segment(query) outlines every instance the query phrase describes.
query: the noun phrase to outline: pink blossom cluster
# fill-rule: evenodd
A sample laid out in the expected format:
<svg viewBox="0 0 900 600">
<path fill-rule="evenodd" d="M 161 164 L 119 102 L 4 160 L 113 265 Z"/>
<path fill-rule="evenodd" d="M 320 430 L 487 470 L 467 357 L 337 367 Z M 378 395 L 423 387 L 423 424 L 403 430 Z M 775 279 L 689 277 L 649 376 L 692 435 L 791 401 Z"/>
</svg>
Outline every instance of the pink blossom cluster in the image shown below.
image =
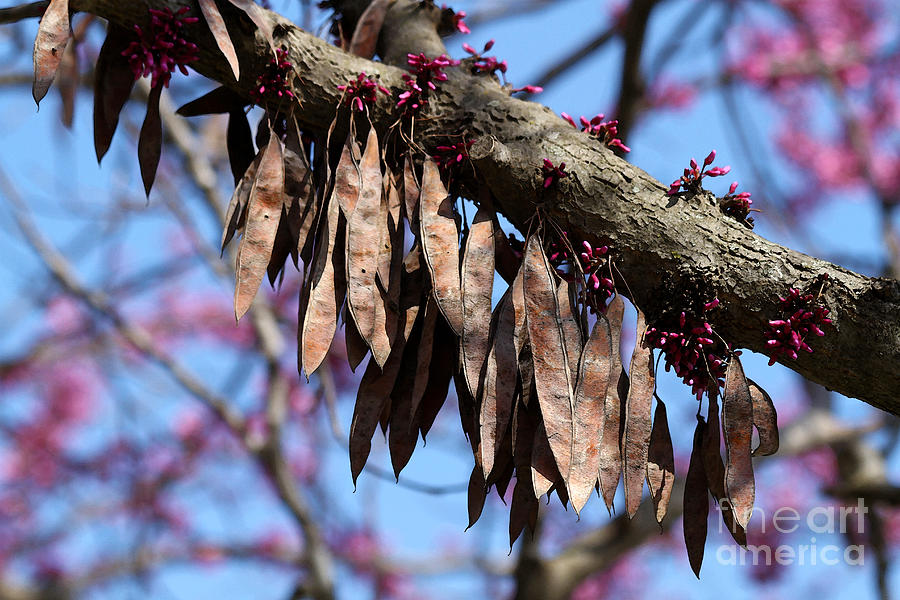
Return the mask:
<svg viewBox="0 0 900 600">
<path fill-rule="evenodd" d="M 690 168 L 685 168 L 682 176 L 671 184 L 667 194 L 673 195 L 682 191 L 696 193 L 702 190 L 702 179 L 706 176 L 713 177 L 722 176 L 730 172 L 731 166 L 707 168 L 714 162 L 716 155 L 716 151 L 712 150 L 704 160 L 702 168 L 693 157 L 690 161 Z"/>
<path fill-rule="evenodd" d="M 483 53 L 490 51 L 496 41 L 491 38 L 485 45 L 481 52 L 477 51 L 467 43 L 463 43 L 463 49 L 473 57 L 471 69 L 473 74 L 482 73 L 493 73 L 497 71 L 504 74 L 506 73 L 508 66 L 506 60 L 498 61 L 496 56 L 484 56 Z"/>
<path fill-rule="evenodd" d="M 267 102 L 279 102 L 285 98 L 294 99 L 295 95 L 290 89 L 289 80 L 294 67 L 291 62 L 287 60 L 287 52 L 282 48 L 277 48 L 275 57 L 271 59 L 262 74 L 258 76 L 256 86 L 250 93 L 255 104 L 262 105 Z"/>
<path fill-rule="evenodd" d="M 711 325 L 706 319 L 682 311 L 677 319 L 670 319 L 648 329 L 645 335 L 646 344 L 659 349 L 664 353 L 666 371 L 674 370 L 675 374 L 687 385 L 691 387 L 698 400 L 713 385 L 724 386 L 726 355 L 728 349 L 722 341 L 714 339 L 714 333 Z M 720 304 L 717 298 L 704 305 L 703 312 L 711 310 Z"/>
<path fill-rule="evenodd" d="M 607 302 L 615 292 L 615 286 L 610 273 L 606 270 L 609 265 L 608 246 L 592 246 L 588 241 L 582 241 L 581 246 L 583 251 L 579 253 L 579 273 L 583 273 L 586 279 L 584 288 L 580 293 L 580 299 L 589 309 L 593 313 L 605 312 Z M 572 282 L 576 280 L 576 274 L 572 264 L 572 256 L 568 239 L 568 235 L 565 231 L 561 233 L 565 240 L 551 242 L 548 247 L 548 259 L 559 277 L 565 281 Z"/>
<path fill-rule="evenodd" d="M 407 114 L 415 112 L 427 104 L 427 96 L 429 92 L 437 89 L 437 82 L 447 81 L 447 76 L 443 69 L 458 65 L 459 61 L 449 58 L 443 54 L 430 60 L 424 53 L 417 54 L 408 54 L 407 62 L 416 78 L 405 74 L 403 79 L 408 89 L 399 95 L 397 107 L 405 107 Z"/>
<path fill-rule="evenodd" d="M 772 353 L 768 364 L 773 365 L 779 357 L 784 356 L 796 360 L 800 350 L 812 353 L 812 349 L 805 341 L 810 333 L 820 336 L 825 336 L 822 327 L 833 322 L 827 316 L 830 311 L 822 305 L 814 305 L 815 297 L 811 294 L 802 294 L 797 288 L 790 288 L 787 296 L 779 298 L 782 318 L 769 321 L 766 333 L 767 345 Z M 819 279 L 824 282 L 827 278 L 826 274 Z"/>
<path fill-rule="evenodd" d="M 750 212 L 756 210 L 749 208 L 753 201 L 750 199 L 751 193 L 748 192 L 735 193 L 738 186 L 738 182 L 733 182 L 729 188 L 728 194 L 719 200 L 719 205 L 723 213 L 739 221 L 748 224 L 751 228 L 753 225 L 753 218 L 748 216 Z"/>
<path fill-rule="evenodd" d="M 471 31 L 464 21 L 467 15 L 466 11 L 456 11 L 451 18 L 454 26 L 459 33 L 466 34 L 470 34 Z M 448 8 L 446 4 L 442 4 L 442 10 L 453 10 Z"/>
<path fill-rule="evenodd" d="M 546 189 L 561 179 L 568 177 L 569 174 L 565 171 L 565 162 L 561 162 L 558 166 L 548 159 L 544 158 L 542 168 L 541 166 L 543 181 L 543 188 Z"/>
<path fill-rule="evenodd" d="M 436 146 L 433 156 L 439 167 L 444 173 L 448 173 L 454 168 L 459 166 L 469 158 L 468 150 L 475 143 L 475 138 L 467 141 L 465 140 L 446 145 Z"/>
<path fill-rule="evenodd" d="M 184 75 L 188 74 L 185 65 L 198 59 L 199 51 L 197 45 L 187 40 L 183 34 L 184 25 L 196 23 L 199 18 L 184 16 L 190 9 L 185 6 L 174 13 L 169 9 L 150 9 L 150 25 L 144 28 L 138 25 L 133 26 L 138 38 L 130 43 L 122 53 L 127 59 L 136 80 L 144 76 L 151 76 L 151 86 L 155 88 L 160 85 L 167 87 L 176 66 Z"/>
<path fill-rule="evenodd" d="M 354 81 L 353 79 L 345 85 L 340 85 L 337 89 L 343 93 L 343 103 L 350 106 L 358 111 L 363 112 L 367 107 L 375 104 L 377 100 L 377 92 L 380 91 L 386 95 L 390 95 L 390 91 L 367 76 L 366 72 L 361 72 Z"/>
<path fill-rule="evenodd" d="M 584 250 L 580 255 L 582 269 L 587 276 L 587 283 L 584 300 L 591 312 L 596 313 L 605 311 L 607 300 L 612 297 L 616 287 L 611 277 L 607 277 L 602 274 L 602 270 L 609 264 L 608 253 L 608 246 L 593 247 L 589 242 L 583 240 L 582 245 Z"/>
<path fill-rule="evenodd" d="M 611 148 L 619 148 L 624 152 L 630 152 L 630 148 L 624 145 L 621 139 L 618 138 L 618 120 L 614 120 L 604 121 L 605 114 L 600 113 L 588 120 L 583 116 L 579 117 L 582 125 L 582 131 L 601 140 L 607 146 Z M 568 113 L 562 112 L 561 116 L 576 129 L 577 127 L 575 121 Z"/>
</svg>

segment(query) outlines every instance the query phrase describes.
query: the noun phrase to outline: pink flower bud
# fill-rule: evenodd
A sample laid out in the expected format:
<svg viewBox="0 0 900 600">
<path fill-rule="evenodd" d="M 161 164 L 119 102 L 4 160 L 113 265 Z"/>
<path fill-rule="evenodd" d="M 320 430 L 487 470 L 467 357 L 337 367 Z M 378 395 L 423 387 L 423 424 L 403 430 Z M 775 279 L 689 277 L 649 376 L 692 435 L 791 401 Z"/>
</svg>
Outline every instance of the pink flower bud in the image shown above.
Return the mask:
<svg viewBox="0 0 900 600">
<path fill-rule="evenodd" d="M 714 298 L 713 300 L 709 302 L 704 305 L 704 311 L 707 311 L 712 309 L 719 305 L 719 300 L 718 298 Z"/>
<path fill-rule="evenodd" d="M 716 155 L 716 150 L 712 150 L 707 156 L 704 160 L 704 166 L 708 166 L 712 164 L 714 162 Z"/>
</svg>

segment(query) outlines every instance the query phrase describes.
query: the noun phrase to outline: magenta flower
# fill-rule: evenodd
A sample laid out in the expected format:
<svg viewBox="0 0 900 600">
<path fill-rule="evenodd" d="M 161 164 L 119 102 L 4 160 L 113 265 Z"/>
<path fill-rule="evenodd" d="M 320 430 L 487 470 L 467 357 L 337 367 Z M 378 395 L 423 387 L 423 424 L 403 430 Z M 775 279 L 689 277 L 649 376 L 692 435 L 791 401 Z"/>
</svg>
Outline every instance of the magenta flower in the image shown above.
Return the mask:
<svg viewBox="0 0 900 600">
<path fill-rule="evenodd" d="M 465 34 L 469 34 L 472 32 L 465 23 L 463 19 L 468 15 L 465 11 L 459 11 L 455 13 L 453 19 L 456 27 L 459 32 Z"/>
<path fill-rule="evenodd" d="M 416 75 L 417 80 L 420 84 L 427 83 L 432 90 L 436 89 L 432 82 L 439 81 L 447 81 L 447 76 L 443 69 L 450 66 L 458 66 L 459 60 L 451 59 L 443 54 L 433 59 L 427 58 L 422 52 L 417 55 L 409 54 L 407 62 L 410 66 L 410 70 Z"/>
<path fill-rule="evenodd" d="M 466 43 L 463 44 L 463 49 L 468 53 L 472 55 L 473 59 L 471 70 L 472 74 L 487 73 L 493 73 L 497 71 L 504 74 L 506 73 L 508 67 L 506 61 L 498 61 L 495 56 L 483 56 L 483 53 L 487 52 L 494 46 L 494 40 L 492 39 L 485 44 L 484 49 L 480 52 L 476 51 L 473 47 Z"/>
<path fill-rule="evenodd" d="M 807 335 L 825 336 L 822 328 L 832 322 L 828 317 L 829 309 L 820 305 L 814 305 L 815 300 L 813 294 L 801 294 L 797 288 L 790 288 L 787 296 L 778 298 L 782 318 L 769 321 L 766 333 L 767 345 L 772 353 L 768 364 L 772 366 L 781 356 L 796 360 L 800 350 L 810 353 L 814 352 L 806 341 Z M 828 274 L 821 274 L 818 281 L 823 285 L 828 278 Z"/>
<path fill-rule="evenodd" d="M 543 92 L 543 88 L 540 86 L 531 85 L 527 85 L 520 88 L 515 88 L 511 90 L 511 93 L 525 92 L 529 94 L 535 94 Z"/>
<path fill-rule="evenodd" d="M 565 172 L 565 164 L 563 161 L 556 167 L 553 162 L 548 159 L 543 159 L 542 173 L 543 179 L 543 188 L 547 189 L 554 183 L 563 178 L 568 177 L 568 173 Z"/>
<path fill-rule="evenodd" d="M 685 168 L 682 176 L 671 184 L 666 194 L 673 195 L 681 191 L 693 193 L 697 193 L 702 190 L 702 179 L 707 176 L 712 177 L 722 176 L 730 172 L 731 166 L 707 168 L 715 159 L 716 155 L 716 151 L 712 150 L 704 160 L 702 168 L 693 157 L 690 159 L 689 168 Z"/>
<path fill-rule="evenodd" d="M 758 210 L 749 207 L 752 203 L 750 192 L 735 193 L 738 186 L 738 182 L 733 182 L 730 187 L 727 195 L 719 200 L 719 206 L 723 213 L 753 228 L 753 218 L 749 217 L 749 213 Z"/>
<path fill-rule="evenodd" d="M 145 28 L 133 25 L 138 39 L 131 42 L 121 55 L 127 58 L 136 81 L 143 76 L 151 76 L 151 87 L 163 86 L 168 87 L 171 75 L 177 67 L 184 75 L 188 74 L 185 65 L 198 59 L 199 51 L 197 45 L 186 40 L 183 34 L 184 25 L 196 23 L 199 18 L 183 16 L 189 11 L 189 7 L 183 7 L 174 13 L 169 9 L 150 9 L 150 25 Z"/>
<path fill-rule="evenodd" d="M 427 93 L 437 89 L 437 82 L 447 81 L 447 76 L 443 69 L 450 66 L 456 66 L 460 62 L 443 55 L 430 60 L 421 52 L 419 55 L 411 54 L 407 55 L 411 71 L 415 74 L 415 79 L 409 75 L 402 76 L 408 89 L 400 94 L 398 98 L 397 107 L 405 107 L 405 115 L 412 115 L 427 103 Z"/>
<path fill-rule="evenodd" d="M 618 138 L 618 120 L 604 121 L 604 114 L 600 113 L 594 117 L 589 121 L 584 116 L 580 117 L 580 121 L 582 125 L 582 131 L 602 141 L 606 146 L 611 148 L 618 147 L 624 152 L 630 152 L 630 148 L 624 145 L 621 139 Z M 576 129 L 578 128 L 573 118 L 568 114 L 564 112 L 560 116 Z"/>
<path fill-rule="evenodd" d="M 437 146 L 433 155 L 438 164 L 439 168 L 446 173 L 456 168 L 469 158 L 468 149 L 474 144 L 475 139 L 458 142 L 448 145 Z"/>
<path fill-rule="evenodd" d="M 648 329 L 645 335 L 646 344 L 661 350 L 665 358 L 666 371 L 673 370 L 692 391 L 698 399 L 713 386 L 723 387 L 728 347 L 720 340 L 716 340 L 711 324 L 704 319 L 682 311 L 677 319 L 673 316 L 666 317 L 662 323 Z M 716 298 L 704 304 L 704 312 L 716 307 L 720 302 Z"/>
<path fill-rule="evenodd" d="M 290 89 L 289 80 L 293 71 L 293 64 L 287 60 L 287 52 L 281 48 L 276 48 L 276 55 L 257 78 L 256 86 L 250 93 L 251 97 L 255 104 L 262 105 L 268 102 L 280 102 L 284 97 L 294 99 L 295 95 Z"/>
<path fill-rule="evenodd" d="M 409 89 L 399 94 L 398 98 L 397 107 L 405 107 L 406 113 L 409 114 L 416 112 L 428 102 L 425 96 L 425 92 L 413 78 L 408 75 L 404 74 L 403 79 Z"/>
<path fill-rule="evenodd" d="M 351 80 L 348 84 L 339 86 L 337 89 L 343 92 L 343 103 L 361 112 L 367 107 L 375 104 L 377 100 L 377 90 L 389 96 L 390 91 L 373 80 L 369 78 L 365 72 L 361 72 L 355 80 Z"/>
<path fill-rule="evenodd" d="M 453 14 L 452 19 L 453 24 L 457 31 L 463 34 L 469 34 L 472 32 L 470 30 L 463 20 L 468 14 L 464 11 L 458 11 Z M 450 10 L 446 4 L 442 4 L 440 8 L 444 11 Z"/>
</svg>

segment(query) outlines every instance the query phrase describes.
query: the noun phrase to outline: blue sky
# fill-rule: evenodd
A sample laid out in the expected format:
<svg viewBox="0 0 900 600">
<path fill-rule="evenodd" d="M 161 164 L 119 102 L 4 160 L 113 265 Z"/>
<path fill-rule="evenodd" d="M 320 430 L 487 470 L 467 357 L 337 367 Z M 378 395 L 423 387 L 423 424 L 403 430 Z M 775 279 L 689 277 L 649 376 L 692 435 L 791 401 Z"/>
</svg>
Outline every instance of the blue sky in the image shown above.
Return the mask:
<svg viewBox="0 0 900 600">
<path fill-rule="evenodd" d="M 0 155 L 5 173 L 18 183 L 45 234 L 61 247 L 79 240 L 89 226 L 96 235 L 104 234 L 103 223 L 90 225 L 92 217 L 103 212 L 92 205 L 116 196 L 143 201 L 134 151 L 119 134 L 102 168 L 97 167 L 93 152 L 89 98 L 80 95 L 75 126 L 71 132 L 58 127 L 58 99 L 53 91 L 37 113 L 26 86 L 0 92 Z M 466 519 L 465 493 L 430 497 L 377 479 L 364 473 L 354 494 L 345 451 L 335 444 L 322 463 L 330 476 L 331 495 L 339 499 L 335 512 L 360 520 L 373 513 L 400 557 L 419 557 L 448 541 L 502 560 L 506 552 L 506 512 L 502 506 L 490 503 L 481 522 L 463 535 Z M 750 191 L 751 173 L 743 157 L 749 151 L 772 157 L 772 147 L 742 148 L 727 126 L 729 118 L 719 97 L 703 96 L 686 111 L 662 113 L 649 118 L 625 141 L 633 150 L 628 159 L 665 183 L 675 178 L 691 156 L 704 157 L 712 147 L 718 149 L 718 164 L 731 164 L 732 176 L 709 187 L 722 194 L 734 175 Z M 446 41 L 451 54 L 461 58 L 463 40 L 479 49 L 489 38 L 497 39 L 493 52 L 510 63 L 507 78 L 517 86 L 532 83 L 549 63 L 608 24 L 609 3 L 592 0 L 567 0 L 541 12 L 508 19 Z M 144 597 L 165 598 L 286 598 L 293 578 L 252 565 L 212 569 L 166 567 L 146 591 L 116 588 L 91 596 L 98 598 Z M 558 112 L 590 116 L 614 108 L 621 47 L 612 43 L 536 98 Z M 0 321 L 8 333 L 0 341 L 0 354 L 14 354 L 39 326 L 25 290 L 36 278 L 40 268 L 13 233 L 0 239 L 0 250 L 6 258 L 0 269 Z M 876 211 L 867 202 L 833 202 L 813 213 L 808 238 L 816 241 L 817 250 L 878 260 L 881 254 Z M 718 598 L 724 588 L 734 598 L 758 598 L 742 568 L 719 565 L 708 557 L 701 582 L 694 581 L 680 547 L 677 555 L 645 551 L 658 577 L 655 589 L 692 598 Z M 471 457 L 462 451 L 461 434 L 453 418 L 446 418 L 424 448 L 419 447 L 401 479 L 464 485 L 471 469 Z M 871 569 L 792 567 L 786 583 L 777 589 L 785 595 L 822 580 L 841 581 L 840 589 L 828 589 L 829 597 L 875 598 Z M 259 500 L 241 504 L 239 518 L 211 507 L 200 515 L 201 524 L 215 534 L 226 534 L 236 521 L 249 528 L 289 525 L 284 515 L 271 514 L 272 501 L 262 491 Z M 671 376 L 660 376 L 659 393 L 668 403 L 676 448 L 689 446 L 691 430 L 674 426 L 689 423 L 695 406 L 688 390 Z M 791 372 L 781 366 L 767 367 L 765 356 L 745 355 L 745 370 L 773 395 L 776 405 L 789 405 L 797 384 Z M 157 192 L 136 224 L 114 234 L 128 248 L 154 244 L 166 223 Z M 435 598 L 469 598 L 481 583 L 468 575 L 453 574 L 421 581 Z M 785 233 L 776 210 L 767 210 L 764 198 L 755 205 L 763 210 L 757 231 L 766 237 L 806 250 L 803 240 Z M 652 47 L 657 34 L 668 31 L 695 2 L 677 2 L 662 7 L 653 19 L 648 36 Z M 110 252 L 76 257 L 82 276 L 98 283 L 109 275 Z M 674 73 L 686 76 L 714 67 L 713 59 L 698 42 L 697 53 L 675 64 Z M 762 141 L 773 109 L 753 93 L 741 93 L 741 104 L 763 128 Z M 858 401 L 835 397 L 839 414 L 849 421 L 862 421 L 874 413 Z M 579 531 L 606 519 L 600 502 L 592 499 L 581 524 L 571 514 L 565 525 Z M 132 250 L 115 271 L 122 277 L 152 262 L 156 255 Z M 222 374 L 202 352 L 192 360 L 192 368 L 219 381 Z M 390 471 L 390 460 L 378 435 L 370 461 Z M 83 208 L 82 220 L 61 219 L 55 209 L 61 203 Z M 30 55 L 0 67 L 0 74 L 30 70 Z M 192 209 L 205 235 L 217 240 L 219 235 L 201 210 Z M 365 592 L 341 581 L 341 597 L 365 597 Z M 0 223 L 8 233 L 15 230 L 6 206 L 0 207 Z M 150 411 L 163 421 L 171 415 L 164 400 Z M 789 185 L 792 175 L 785 166 L 776 166 L 773 171 Z M 472 2 L 453 4 L 472 13 L 488 2 Z M 353 406 L 346 402 L 341 405 L 342 421 L 347 428 Z M 246 479 L 243 465 L 230 474 L 238 485 Z M 184 204 L 195 208 L 197 201 L 188 190 Z M 140 119 L 140 106 L 129 108 L 132 119 Z M 715 25 L 711 17 L 700 30 L 709 32 Z M 28 24 L 28 36 L 32 36 L 36 24 Z M 223 194 L 230 182 L 222 178 Z M 276 10 L 286 2 L 272 2 Z M 0 39 L 0 50 L 10 43 Z M 221 292 L 230 299 L 230 288 Z M 160 384 L 163 393 L 172 387 Z"/>
</svg>

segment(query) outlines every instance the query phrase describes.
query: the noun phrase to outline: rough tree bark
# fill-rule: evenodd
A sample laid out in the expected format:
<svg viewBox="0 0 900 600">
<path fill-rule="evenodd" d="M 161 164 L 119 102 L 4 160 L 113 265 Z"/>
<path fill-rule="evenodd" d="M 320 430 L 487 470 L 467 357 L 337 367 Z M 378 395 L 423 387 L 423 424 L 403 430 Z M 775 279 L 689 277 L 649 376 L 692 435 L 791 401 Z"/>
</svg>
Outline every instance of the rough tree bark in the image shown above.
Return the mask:
<svg viewBox="0 0 900 600">
<path fill-rule="evenodd" d="M 590 241 L 608 243 L 627 284 L 618 288 L 644 310 L 650 321 L 667 311 L 680 310 L 685 294 L 722 300 L 712 325 L 732 345 L 764 353 L 767 320 L 777 317 L 777 299 L 792 286 L 802 288 L 824 272 L 832 279 L 823 296 L 835 322 L 824 337 L 811 342 L 815 352 L 784 364 L 810 380 L 894 414 L 900 413 L 900 320 L 900 281 L 863 276 L 766 240 L 720 213 L 710 193 L 674 202 L 665 194 L 666 186 L 614 154 L 596 140 L 576 131 L 544 106 L 512 98 L 495 80 L 450 69 L 450 76 L 430 102 L 429 114 L 416 122 L 415 140 L 426 150 L 461 132 L 478 140 L 471 150 L 474 172 L 461 182 L 466 189 L 486 184 L 497 199 L 500 210 L 523 232 L 538 206 L 564 229 Z M 396 91 L 402 88 L 403 69 L 354 57 L 302 30 L 275 13 L 265 13 L 275 25 L 276 42 L 286 47 L 300 77 L 296 88 L 303 105 L 297 116 L 309 130 L 324 131 L 331 121 L 340 96 L 337 86 L 365 71 Z M 247 19 L 223 2 L 222 7 L 246 77 L 237 83 L 202 20 L 188 31 L 200 46 L 200 59 L 191 66 L 204 75 L 246 94 L 270 51 Z M 403 64 L 407 50 L 438 55 L 445 50 L 437 33 L 435 8 L 422 8 L 413 0 L 396 0 L 389 13 L 378 51 L 389 62 Z M 165 0 L 122 2 L 118 0 L 72 0 L 71 6 L 127 26 L 145 21 L 148 7 L 177 9 L 192 2 Z M 565 163 L 572 176 L 546 192 L 541 186 L 540 167 L 543 158 Z M 392 101 L 382 97 L 371 117 L 382 132 L 398 119 Z M 672 165 L 673 174 L 679 174 L 683 165 Z"/>
</svg>

